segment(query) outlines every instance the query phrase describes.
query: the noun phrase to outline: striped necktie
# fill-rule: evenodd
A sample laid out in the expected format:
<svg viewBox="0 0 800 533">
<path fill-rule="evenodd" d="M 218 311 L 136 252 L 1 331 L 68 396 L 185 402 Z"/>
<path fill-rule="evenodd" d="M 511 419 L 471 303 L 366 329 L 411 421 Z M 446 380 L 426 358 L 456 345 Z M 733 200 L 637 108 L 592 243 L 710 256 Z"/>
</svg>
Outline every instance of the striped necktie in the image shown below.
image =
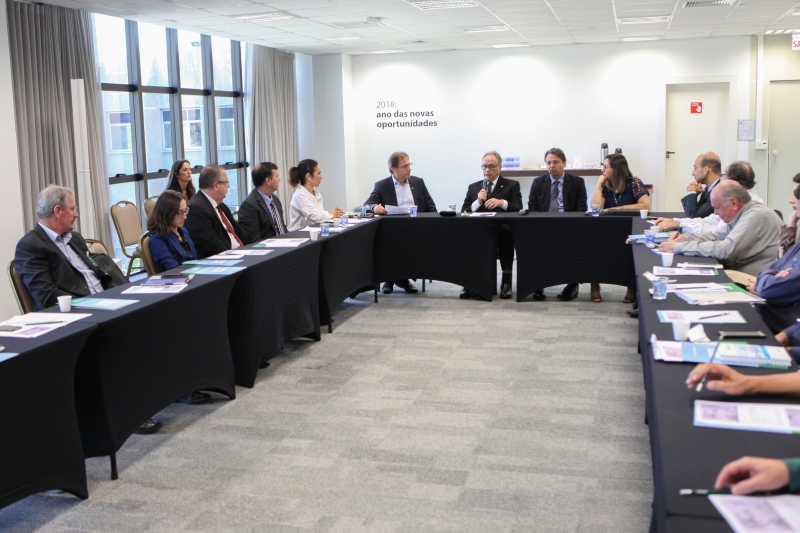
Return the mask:
<svg viewBox="0 0 800 533">
<path fill-rule="evenodd" d="M 559 212 L 559 201 L 558 197 L 559 189 L 559 181 L 554 179 L 551 194 L 549 212 Z"/>
<path fill-rule="evenodd" d="M 273 218 L 276 231 L 276 235 L 280 235 L 285 232 L 285 228 L 284 228 L 276 208 L 274 202 L 269 202 L 270 210 Z"/>
</svg>

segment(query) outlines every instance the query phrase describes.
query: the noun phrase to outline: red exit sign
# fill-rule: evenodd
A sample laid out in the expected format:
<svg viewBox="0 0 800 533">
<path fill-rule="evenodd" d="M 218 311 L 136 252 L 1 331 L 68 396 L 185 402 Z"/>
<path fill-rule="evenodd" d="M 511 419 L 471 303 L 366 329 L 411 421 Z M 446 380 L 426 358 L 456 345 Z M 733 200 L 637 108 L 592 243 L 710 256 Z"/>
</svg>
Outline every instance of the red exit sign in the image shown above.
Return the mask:
<svg viewBox="0 0 800 533">
<path fill-rule="evenodd" d="M 691 105 L 691 113 L 694 114 L 698 114 L 702 113 L 702 106 L 703 108 L 702 102 L 691 102 L 690 107 Z"/>
</svg>

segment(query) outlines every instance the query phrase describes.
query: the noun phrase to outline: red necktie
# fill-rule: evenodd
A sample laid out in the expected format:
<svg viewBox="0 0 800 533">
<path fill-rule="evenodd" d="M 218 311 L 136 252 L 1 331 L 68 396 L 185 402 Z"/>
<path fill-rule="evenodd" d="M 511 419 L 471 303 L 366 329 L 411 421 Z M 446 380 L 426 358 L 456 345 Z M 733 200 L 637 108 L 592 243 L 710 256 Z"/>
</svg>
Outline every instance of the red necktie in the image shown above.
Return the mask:
<svg viewBox="0 0 800 533">
<path fill-rule="evenodd" d="M 221 207 L 218 203 L 217 209 L 223 222 L 226 227 L 228 232 L 236 239 L 240 246 L 244 246 L 243 242 L 236 233 Z"/>
</svg>

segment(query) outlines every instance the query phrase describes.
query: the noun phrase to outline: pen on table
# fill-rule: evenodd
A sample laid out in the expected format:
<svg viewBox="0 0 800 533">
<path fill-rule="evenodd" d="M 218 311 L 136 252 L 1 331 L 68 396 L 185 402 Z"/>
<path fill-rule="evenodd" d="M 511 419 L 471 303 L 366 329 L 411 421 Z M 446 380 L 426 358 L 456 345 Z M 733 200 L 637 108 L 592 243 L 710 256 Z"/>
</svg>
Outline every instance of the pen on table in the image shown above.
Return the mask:
<svg viewBox="0 0 800 533">
<path fill-rule="evenodd" d="M 680 489 L 679 494 L 682 496 L 703 496 L 715 494 L 731 494 L 730 489 L 722 489 L 718 490 L 714 489 Z"/>
<path fill-rule="evenodd" d="M 34 325 L 56 324 L 64 323 L 62 322 L 64 321 L 57 320 L 55 321 L 49 321 L 33 322 L 19 323 L 19 325 L 27 326 Z"/>
<path fill-rule="evenodd" d="M 724 313 L 720 313 L 718 314 L 701 317 L 696 317 L 695 320 L 703 320 L 720 317 L 724 316 L 729 315 L 729 311 Z"/>
</svg>

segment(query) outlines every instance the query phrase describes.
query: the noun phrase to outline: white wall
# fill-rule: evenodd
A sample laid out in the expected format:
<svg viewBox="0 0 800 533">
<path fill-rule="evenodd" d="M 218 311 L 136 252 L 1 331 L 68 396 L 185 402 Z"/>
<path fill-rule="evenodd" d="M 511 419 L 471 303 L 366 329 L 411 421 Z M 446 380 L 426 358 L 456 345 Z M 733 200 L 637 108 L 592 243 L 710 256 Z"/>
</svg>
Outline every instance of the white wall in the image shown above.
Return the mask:
<svg viewBox="0 0 800 533">
<path fill-rule="evenodd" d="M 14 127 L 15 121 L 11 63 L 9 44 L 9 36 L 6 9 L 1 9 L 0 14 L 0 122 L 6 126 L 0 129 L 0 158 L 3 162 L 2 185 L 3 193 L 0 197 L 0 226 L 3 230 L 0 234 L 0 255 L 3 267 L 13 258 L 17 241 L 23 236 L 24 231 L 18 159 L 16 131 Z M 0 321 L 19 313 L 8 279 L 4 279 L 0 284 Z"/>
<path fill-rule="evenodd" d="M 313 71 L 312 56 L 297 53 L 295 57 L 296 89 L 298 116 L 298 147 L 300 159 L 315 158 L 314 116 Z M 288 178 L 288 169 L 281 169 L 284 176 Z"/>
<path fill-rule="evenodd" d="M 386 161 L 390 153 L 399 149 L 410 153 L 414 175 L 424 177 L 438 208 L 456 201 L 461 206 L 468 183 L 482 179 L 479 166 L 482 153 L 495 148 L 504 156 L 520 156 L 522 165 L 540 164 L 545 150 L 555 145 L 564 149 L 570 162 L 581 155 L 584 162 L 599 162 L 600 143 L 623 148 L 634 172 L 648 183 L 663 179 L 663 114 L 667 80 L 697 81 L 718 75 L 735 79 L 738 118 L 749 118 L 750 72 L 749 37 L 541 47 L 515 49 L 356 56 L 352 58 L 352 102 L 344 103 L 347 111 L 340 119 L 337 110 L 326 107 L 347 96 L 338 87 L 346 86 L 346 62 L 338 55 L 314 57 L 315 120 L 317 157 L 325 172 L 333 162 L 340 169 L 347 150 L 341 137 L 333 137 L 330 128 L 319 129 L 324 121 L 343 131 L 348 114 L 354 121 L 354 172 L 346 168 L 345 193 L 351 204 L 365 201 L 375 181 L 388 175 Z M 434 111 L 435 127 L 378 129 L 375 123 L 402 119 L 378 119 L 377 111 Z M 738 158 L 747 158 L 747 143 L 737 143 Z M 379 101 L 395 102 L 396 108 L 377 109 Z M 523 179 L 524 198 L 531 180 Z M 325 189 L 326 207 L 333 193 Z M 317 93 L 323 89 L 329 93 L 324 99 Z"/>
</svg>

